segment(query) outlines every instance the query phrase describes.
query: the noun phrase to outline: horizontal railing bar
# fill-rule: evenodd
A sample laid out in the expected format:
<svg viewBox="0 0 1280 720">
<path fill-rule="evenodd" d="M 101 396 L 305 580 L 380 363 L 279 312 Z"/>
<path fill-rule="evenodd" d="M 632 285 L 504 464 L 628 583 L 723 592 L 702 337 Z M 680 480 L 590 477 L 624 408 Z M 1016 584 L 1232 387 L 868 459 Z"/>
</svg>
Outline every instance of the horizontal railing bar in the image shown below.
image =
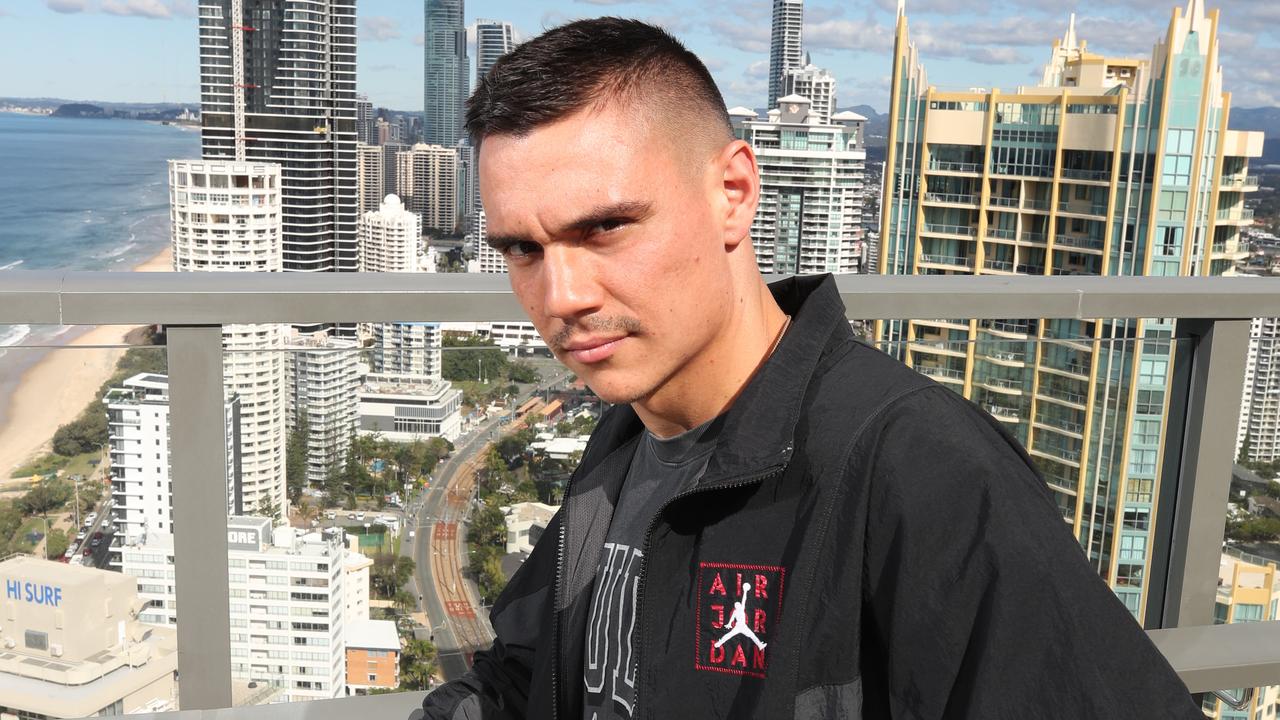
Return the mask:
<svg viewBox="0 0 1280 720">
<path fill-rule="evenodd" d="M 1280 622 L 1191 627 L 1150 631 L 1149 635 L 1192 693 L 1208 692 L 1213 690 L 1280 685 Z M 406 692 L 392 694 L 203 711 L 187 711 L 135 716 L 145 720 L 344 720 L 351 717 L 407 718 L 421 705 L 424 692 Z"/>
<path fill-rule="evenodd" d="M 413 320 L 470 321 L 519 321 L 525 317 L 504 275 L 472 274 L 324 273 L 149 273 L 0 271 L 0 324 L 221 324 L 244 323 L 374 322 Z M 1011 316 L 1039 318 L 1165 317 L 1227 319 L 1280 316 L 1280 278 L 1214 278 L 842 275 L 836 279 L 851 318 L 868 320 L 931 317 L 1007 318 Z"/>
<path fill-rule="evenodd" d="M 1280 621 L 1186 627 L 1149 631 L 1149 636 L 1177 672 L 1190 691 L 1196 693 L 1225 689 L 1260 687 L 1280 684 Z"/>
</svg>

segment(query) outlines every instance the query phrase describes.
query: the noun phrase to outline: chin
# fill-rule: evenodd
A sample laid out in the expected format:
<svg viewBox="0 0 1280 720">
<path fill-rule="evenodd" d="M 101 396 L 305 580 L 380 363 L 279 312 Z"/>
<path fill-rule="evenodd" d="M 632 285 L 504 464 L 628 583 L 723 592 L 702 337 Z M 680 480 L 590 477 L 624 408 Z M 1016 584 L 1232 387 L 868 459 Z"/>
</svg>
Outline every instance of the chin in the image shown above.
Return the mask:
<svg viewBox="0 0 1280 720">
<path fill-rule="evenodd" d="M 630 404 L 646 397 L 652 393 L 653 389 L 636 379 L 608 377 L 619 373 L 606 371 L 595 373 L 588 371 L 582 371 L 577 374 L 592 391 L 604 401 L 612 405 L 625 404 Z"/>
</svg>

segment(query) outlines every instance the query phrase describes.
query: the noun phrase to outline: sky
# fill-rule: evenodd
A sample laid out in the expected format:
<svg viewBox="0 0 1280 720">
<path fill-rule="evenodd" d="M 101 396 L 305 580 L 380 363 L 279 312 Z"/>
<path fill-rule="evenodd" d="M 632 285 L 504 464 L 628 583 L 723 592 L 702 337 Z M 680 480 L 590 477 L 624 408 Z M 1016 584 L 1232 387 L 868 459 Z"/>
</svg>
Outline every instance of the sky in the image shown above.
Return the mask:
<svg viewBox="0 0 1280 720">
<path fill-rule="evenodd" d="M 198 59 L 195 0 L 0 0 L 0 97 L 53 97 L 90 101 L 194 103 L 198 97 Z M 941 88 L 993 87 L 1008 88 L 1033 83 L 1048 55 L 1052 40 L 1064 33 L 1070 12 L 1077 12 L 1077 33 L 1097 53 L 1146 57 L 1157 39 L 1165 33 L 1174 5 L 1186 5 L 1183 0 L 905 0 L 912 36 L 919 46 L 931 82 Z M 730 106 L 764 107 L 766 98 L 771 0 L 466 0 L 467 22 L 480 18 L 511 21 L 522 39 L 572 19 L 605 15 L 636 17 L 663 25 L 686 43 L 709 66 Z M 867 104 L 882 112 L 886 110 L 897 0 L 806 0 L 804 41 L 814 63 L 834 73 L 840 106 Z M 419 0 L 359 0 L 358 88 L 378 106 L 402 110 L 421 110 L 423 3 Z M 1222 58 L 1226 85 L 1237 107 L 1280 106 L 1280 2 L 1272 0 L 1208 0 L 1209 6 L 1222 9 Z"/>
</svg>

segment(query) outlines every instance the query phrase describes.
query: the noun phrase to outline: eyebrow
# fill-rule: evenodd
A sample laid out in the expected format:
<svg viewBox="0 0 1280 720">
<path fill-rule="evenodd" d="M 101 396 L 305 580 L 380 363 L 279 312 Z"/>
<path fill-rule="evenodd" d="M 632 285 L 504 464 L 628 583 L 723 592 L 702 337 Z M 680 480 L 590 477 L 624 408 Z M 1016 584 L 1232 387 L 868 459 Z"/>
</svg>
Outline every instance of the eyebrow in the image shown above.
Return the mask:
<svg viewBox="0 0 1280 720">
<path fill-rule="evenodd" d="M 583 231 L 606 221 L 616 219 L 643 220 L 652 214 L 652 204 L 644 201 L 624 201 L 607 205 L 596 206 L 580 217 L 560 227 L 556 234 L 561 235 Z M 500 251 L 520 242 L 532 242 L 531 236 L 518 234 L 492 235 L 485 240 L 494 249 Z"/>
</svg>

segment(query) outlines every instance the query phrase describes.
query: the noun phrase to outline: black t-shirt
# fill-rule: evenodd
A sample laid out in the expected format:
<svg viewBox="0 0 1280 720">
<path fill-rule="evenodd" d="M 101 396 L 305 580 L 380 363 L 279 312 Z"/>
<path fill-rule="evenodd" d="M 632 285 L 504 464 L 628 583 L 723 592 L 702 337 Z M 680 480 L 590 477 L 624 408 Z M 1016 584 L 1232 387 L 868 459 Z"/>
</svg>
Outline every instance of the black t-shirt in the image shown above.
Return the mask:
<svg viewBox="0 0 1280 720">
<path fill-rule="evenodd" d="M 715 443 L 717 421 L 713 420 L 672 438 L 660 439 L 646 431 L 638 445 L 614 511 L 598 569 L 585 641 L 584 666 L 584 720 L 630 720 L 633 708 L 635 671 L 634 643 L 636 601 L 646 532 L 653 517 L 667 500 L 696 483 L 705 470 Z"/>
</svg>

